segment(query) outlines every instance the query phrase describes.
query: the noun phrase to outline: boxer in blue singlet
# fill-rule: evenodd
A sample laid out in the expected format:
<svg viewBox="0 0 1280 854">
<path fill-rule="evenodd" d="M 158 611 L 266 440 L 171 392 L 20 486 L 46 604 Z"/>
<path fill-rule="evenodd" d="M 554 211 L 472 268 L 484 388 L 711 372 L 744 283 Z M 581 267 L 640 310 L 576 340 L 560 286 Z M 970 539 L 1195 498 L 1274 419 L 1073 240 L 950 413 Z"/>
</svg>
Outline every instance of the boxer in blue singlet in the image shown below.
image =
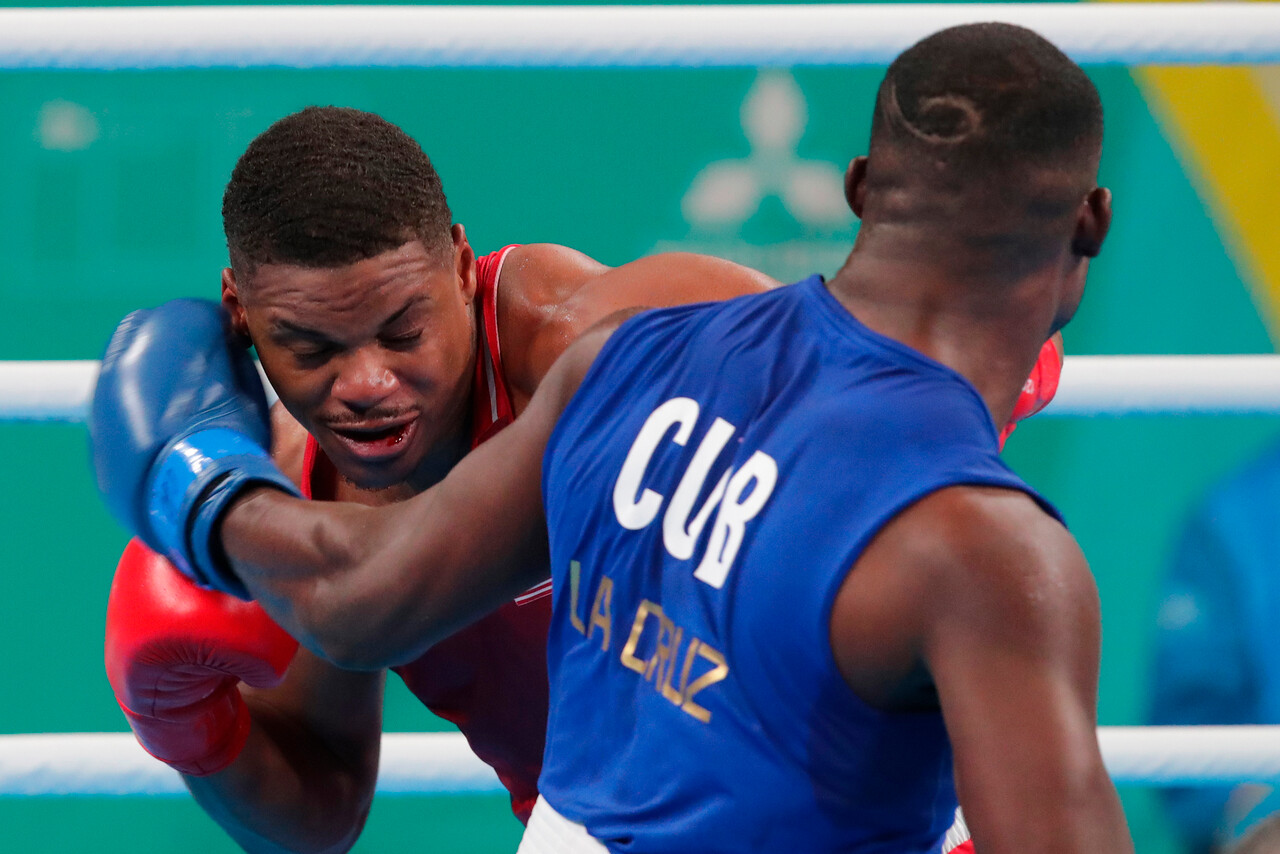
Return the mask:
<svg viewBox="0 0 1280 854">
<path fill-rule="evenodd" d="M 462 460 L 436 487 L 383 509 L 306 503 L 279 491 L 247 447 L 221 438 L 227 430 L 253 436 L 252 406 L 237 414 L 234 368 L 219 369 L 227 387 L 179 419 L 165 409 L 166 440 L 157 451 L 141 432 L 95 450 L 109 500 L 143 533 L 176 547 L 187 572 L 211 587 L 245 586 L 294 635 L 319 649 L 355 642 L 391 655 L 411 654 L 537 581 L 515 556 L 549 540 L 555 594 L 548 654 L 552 698 L 544 763 L 525 851 L 684 851 L 945 852 L 956 804 L 962 805 L 978 854 L 1131 852 L 1132 845 L 1094 733 L 1100 625 L 1096 590 L 1081 552 L 1053 509 L 999 461 L 996 425 L 1005 422 L 1044 341 L 1071 318 L 1110 223 L 1110 194 L 1096 184 L 1102 129 L 1101 102 L 1086 75 L 1049 43 L 1023 28 L 989 23 L 949 29 L 917 43 L 890 66 L 877 98 L 869 155 L 852 161 L 845 194 L 864 225 L 839 274 L 724 303 L 660 310 L 598 326 L 568 348 L 515 423 Z M 150 334 L 176 346 L 156 319 L 119 332 L 98 393 L 108 402 L 141 388 L 154 397 L 156 376 L 180 392 L 186 381 L 163 365 Z M 334 618 L 372 600 L 380 607 Z"/>
</svg>

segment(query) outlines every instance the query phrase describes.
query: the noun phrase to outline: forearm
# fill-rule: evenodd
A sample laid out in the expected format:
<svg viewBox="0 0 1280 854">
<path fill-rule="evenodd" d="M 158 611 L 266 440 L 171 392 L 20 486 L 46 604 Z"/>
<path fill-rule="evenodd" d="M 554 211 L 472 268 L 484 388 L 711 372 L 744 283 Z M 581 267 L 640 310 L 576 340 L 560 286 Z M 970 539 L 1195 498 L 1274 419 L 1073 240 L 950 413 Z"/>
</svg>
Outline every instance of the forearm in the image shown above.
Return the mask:
<svg viewBox="0 0 1280 854">
<path fill-rule="evenodd" d="M 234 763 L 218 774 L 184 778 L 197 803 L 240 845 L 254 854 L 344 852 L 354 844 L 362 828 L 372 800 L 376 779 L 381 728 L 382 673 L 342 673 L 329 667 L 329 675 L 318 684 L 312 678 L 299 698 L 308 705 L 300 712 L 287 711 L 292 702 L 274 692 L 244 691 L 254 720 L 249 740 Z M 313 659 L 301 667 L 313 673 L 323 664 Z"/>
<path fill-rule="evenodd" d="M 427 648 L 495 608 L 547 575 L 544 521 L 541 516 L 536 473 L 528 472 L 506 491 L 489 489 L 487 479 L 468 476 L 466 459 L 448 479 L 410 501 L 376 508 L 341 503 L 301 501 L 270 489 L 250 490 L 225 515 L 220 535 L 231 568 L 268 613 L 305 646 L 338 666 L 350 669 L 377 669 L 414 659 Z M 513 494 L 523 503 L 513 511 Z"/>
<path fill-rule="evenodd" d="M 358 669 L 376 669 L 390 662 L 382 659 L 411 655 L 414 649 L 404 650 L 402 610 L 407 601 L 427 602 L 414 594 L 429 579 L 418 571 L 418 556 L 407 543 L 398 549 L 395 531 L 399 507 L 372 508 L 346 503 L 300 501 L 273 489 L 251 489 L 229 509 L 222 522 L 221 539 L 227 560 L 236 575 L 267 612 L 306 647 L 338 665 Z M 434 634 L 435 611 L 418 614 L 419 631 Z M 419 547 L 432 551 L 430 529 L 423 529 Z"/>
<path fill-rule="evenodd" d="M 969 773 L 957 771 L 958 795 L 975 842 L 975 854 L 1018 854 L 1029 850 L 1049 854 L 1131 854 L 1133 847 L 1120 800 L 1096 749 L 1084 748 L 1067 761 L 1047 749 L 1042 756 L 1029 757 L 1022 767 L 1032 770 L 1025 774 L 1011 766 L 989 768 L 986 780 L 969 765 Z"/>
</svg>

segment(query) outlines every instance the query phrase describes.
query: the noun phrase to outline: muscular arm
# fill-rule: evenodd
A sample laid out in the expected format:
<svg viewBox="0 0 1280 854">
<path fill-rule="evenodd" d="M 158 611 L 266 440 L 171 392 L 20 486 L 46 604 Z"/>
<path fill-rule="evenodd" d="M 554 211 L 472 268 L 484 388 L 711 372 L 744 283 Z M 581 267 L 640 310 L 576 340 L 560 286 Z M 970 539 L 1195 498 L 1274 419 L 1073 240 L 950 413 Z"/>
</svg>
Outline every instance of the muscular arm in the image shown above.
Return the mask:
<svg viewBox="0 0 1280 854">
<path fill-rule="evenodd" d="M 354 844 L 365 823 L 374 793 L 378 766 L 385 672 L 346 672 L 300 648 L 282 684 L 272 689 L 254 689 L 242 684 L 238 687 L 250 710 L 253 723 L 248 741 L 235 762 L 223 771 L 207 777 L 186 777 L 186 784 L 201 807 L 246 851 L 264 854 L 292 852 L 344 852 Z M 273 457 L 295 483 L 300 481 L 305 432 L 278 404 L 273 410 Z"/>
<path fill-rule="evenodd" d="M 196 801 L 244 850 L 258 854 L 345 852 L 354 844 L 365 823 L 375 790 L 379 754 L 384 671 L 348 673 L 300 649 L 283 684 L 276 689 L 258 690 L 240 686 L 254 721 L 248 741 L 234 763 L 218 774 L 184 778 Z"/>
<path fill-rule="evenodd" d="M 500 328 L 504 368 L 518 410 L 522 409 L 560 354 L 589 327 L 618 312 L 638 307 L 658 308 L 697 302 L 722 300 L 775 288 L 779 283 L 763 274 L 723 259 L 689 253 L 665 253 L 646 257 L 611 269 L 569 248 L 551 244 L 531 244 L 514 249 L 503 265 L 500 287 Z"/>
<path fill-rule="evenodd" d="M 346 668 L 375 668 L 406 661 L 545 577 L 546 540 L 540 490 L 542 452 L 557 417 L 600 347 L 622 316 L 639 308 L 720 299 L 766 290 L 777 282 L 726 260 L 682 253 L 658 255 L 611 269 L 567 248 L 539 243 L 514 250 L 504 263 L 500 287 L 502 353 L 520 418 L 469 455 L 439 484 L 408 502 L 378 509 L 328 503 L 319 507 L 260 490 L 239 502 L 223 520 L 223 538 L 234 569 L 271 615 L 305 645 Z"/>
<path fill-rule="evenodd" d="M 585 334 L 565 354 L 544 381 L 526 410 L 512 425 L 465 457 L 438 485 L 407 501 L 379 508 L 328 502 L 305 502 L 268 489 L 252 490 L 235 503 L 224 517 L 221 530 L 224 548 L 234 571 L 264 608 L 303 644 L 345 669 L 372 669 L 411 660 L 433 645 L 546 576 L 545 563 L 527 558 L 546 555 L 546 535 L 540 488 L 542 455 L 558 416 L 616 323 L 610 321 Z"/>
<path fill-rule="evenodd" d="M 1104 767 L 1096 738 L 1096 694 L 1101 627 L 1096 591 L 1085 560 L 1070 535 L 1023 494 L 994 488 L 954 487 L 929 496 L 887 525 L 842 585 L 832 615 L 832 644 L 846 681 L 867 701 L 882 708 L 920 708 L 935 702 L 940 705 L 953 747 L 958 795 L 979 854 L 1018 854 L 1028 851 L 1074 854 L 1133 851 L 1118 798 Z"/>
</svg>

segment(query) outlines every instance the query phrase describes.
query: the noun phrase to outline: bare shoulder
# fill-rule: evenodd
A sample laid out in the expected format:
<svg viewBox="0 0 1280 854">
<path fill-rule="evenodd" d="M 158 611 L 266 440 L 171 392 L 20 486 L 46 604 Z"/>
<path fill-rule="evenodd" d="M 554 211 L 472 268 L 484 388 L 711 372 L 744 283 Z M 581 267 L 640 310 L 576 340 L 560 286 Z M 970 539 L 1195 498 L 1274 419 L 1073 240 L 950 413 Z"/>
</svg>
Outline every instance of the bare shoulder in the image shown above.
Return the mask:
<svg viewBox="0 0 1280 854">
<path fill-rule="evenodd" d="M 530 396 L 557 358 L 582 333 L 604 319 L 627 309 L 665 307 L 698 302 L 717 301 L 765 291 L 779 284 L 762 273 L 727 260 L 690 253 L 666 253 L 645 257 L 617 267 L 606 267 L 564 247 L 544 245 L 527 246 L 517 264 L 519 293 L 507 307 L 499 297 L 501 334 L 506 337 L 511 328 L 511 349 L 503 339 L 504 366 L 515 391 Z M 507 272 L 505 263 L 501 287 L 507 287 Z"/>
<path fill-rule="evenodd" d="M 778 286 L 778 282 L 760 272 L 728 260 L 694 253 L 674 252 L 647 256 L 612 269 L 590 280 L 574 293 L 564 317 L 582 330 L 615 311 L 636 306 L 654 308 L 722 300 L 766 291 Z"/>
<path fill-rule="evenodd" d="M 554 361 L 574 338 L 564 333 L 562 318 L 571 299 L 587 282 L 610 269 L 586 255 L 570 248 L 553 244 L 529 244 L 515 247 L 504 259 L 499 279 L 497 299 L 500 349 L 505 377 L 512 392 L 517 411 L 522 410 Z"/>
<path fill-rule="evenodd" d="M 1002 488 L 957 485 L 929 495 L 888 523 L 863 553 L 838 592 L 832 614 L 831 637 L 834 651 L 848 682 L 869 701 L 890 700 L 902 686 L 924 673 L 933 650 L 954 643 L 1015 647 L 1032 655 L 1090 657 L 1100 617 L 1096 586 L 1082 552 L 1069 532 L 1024 492 Z"/>
<path fill-rule="evenodd" d="M 1064 526 L 1025 492 L 999 487 L 959 486 L 941 490 L 925 499 L 905 515 L 906 523 L 936 532 L 936 536 L 922 542 L 920 567 L 937 574 L 933 582 L 962 588 L 985 580 L 984 587 L 1021 588 L 1049 583 L 1059 587 L 1059 582 L 1091 576 L 1079 546 Z"/>
<path fill-rule="evenodd" d="M 500 280 L 500 303 L 505 302 L 515 315 L 523 307 L 538 315 L 545 309 L 563 304 L 588 281 L 611 268 L 578 251 L 558 244 L 535 243 L 515 246 L 503 261 Z"/>
<path fill-rule="evenodd" d="M 295 484 L 300 486 L 302 477 L 303 463 L 308 433 L 293 417 L 281 403 L 277 402 L 272 406 L 271 413 L 272 445 L 271 452 L 273 461 Z"/>
</svg>

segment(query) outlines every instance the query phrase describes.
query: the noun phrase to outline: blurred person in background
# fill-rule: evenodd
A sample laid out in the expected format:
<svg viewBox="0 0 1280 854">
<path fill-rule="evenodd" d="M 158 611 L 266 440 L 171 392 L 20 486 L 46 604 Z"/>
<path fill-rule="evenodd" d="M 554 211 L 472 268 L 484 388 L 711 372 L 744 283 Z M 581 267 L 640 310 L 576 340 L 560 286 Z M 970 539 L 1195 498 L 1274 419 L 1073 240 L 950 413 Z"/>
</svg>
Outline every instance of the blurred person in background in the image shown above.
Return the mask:
<svg viewBox="0 0 1280 854">
<path fill-rule="evenodd" d="M 1211 488 L 1192 509 L 1180 533 L 1164 585 L 1157 619 L 1151 705 L 1148 723 L 1158 725 L 1280 724 L 1280 657 L 1274 641 L 1275 614 L 1280 613 L 1280 531 L 1275 508 L 1280 506 L 1280 442 L 1276 442 L 1258 457 Z M 1223 851 L 1253 824 L 1280 808 L 1280 794 L 1264 784 L 1165 789 L 1160 794 L 1170 818 L 1193 854 Z M 1242 847 L 1234 851 L 1280 851 L 1280 842 L 1268 848 Z"/>
</svg>

